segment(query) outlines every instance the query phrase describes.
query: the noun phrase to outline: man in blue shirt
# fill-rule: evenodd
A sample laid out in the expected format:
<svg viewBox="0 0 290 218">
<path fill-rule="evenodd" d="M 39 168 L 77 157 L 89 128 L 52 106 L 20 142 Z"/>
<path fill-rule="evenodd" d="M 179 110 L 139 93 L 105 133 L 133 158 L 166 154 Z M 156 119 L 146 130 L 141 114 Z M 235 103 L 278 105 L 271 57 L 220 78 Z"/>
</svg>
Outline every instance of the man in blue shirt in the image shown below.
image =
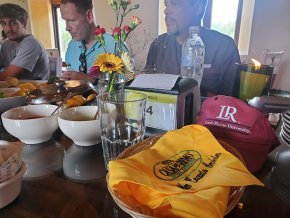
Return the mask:
<svg viewBox="0 0 290 218">
<path fill-rule="evenodd" d="M 94 21 L 93 7 L 92 0 L 61 0 L 60 10 L 62 18 L 66 21 L 66 30 L 72 35 L 72 39 L 68 46 L 65 57 L 65 61 L 68 67 L 68 71 L 63 71 L 61 78 L 67 80 L 86 80 L 95 83 L 97 78 L 95 78 L 95 74 L 90 73 L 91 67 L 94 62 L 96 57 L 100 54 L 105 52 L 101 45 L 96 39 L 95 32 L 97 26 Z M 104 36 L 106 48 L 107 52 L 111 52 L 114 53 L 115 42 L 113 38 L 110 34 L 105 33 Z"/>
</svg>

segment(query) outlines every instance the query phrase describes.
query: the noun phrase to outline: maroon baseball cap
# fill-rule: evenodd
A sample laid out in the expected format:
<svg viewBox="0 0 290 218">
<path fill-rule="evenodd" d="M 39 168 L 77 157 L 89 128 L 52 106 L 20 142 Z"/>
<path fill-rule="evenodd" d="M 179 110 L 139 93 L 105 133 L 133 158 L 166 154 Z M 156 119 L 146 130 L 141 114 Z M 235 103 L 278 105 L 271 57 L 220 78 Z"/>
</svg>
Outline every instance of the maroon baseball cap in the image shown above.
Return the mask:
<svg viewBox="0 0 290 218">
<path fill-rule="evenodd" d="M 260 169 L 267 158 L 272 146 L 280 144 L 279 141 L 271 127 L 270 123 L 261 111 L 260 111 L 241 100 L 233 97 L 227 96 L 220 95 L 208 98 L 207 98 L 202 104 L 197 123 L 207 127 L 217 139 L 222 139 L 238 150 L 245 160 L 247 167 L 251 172 L 255 172 Z"/>
</svg>

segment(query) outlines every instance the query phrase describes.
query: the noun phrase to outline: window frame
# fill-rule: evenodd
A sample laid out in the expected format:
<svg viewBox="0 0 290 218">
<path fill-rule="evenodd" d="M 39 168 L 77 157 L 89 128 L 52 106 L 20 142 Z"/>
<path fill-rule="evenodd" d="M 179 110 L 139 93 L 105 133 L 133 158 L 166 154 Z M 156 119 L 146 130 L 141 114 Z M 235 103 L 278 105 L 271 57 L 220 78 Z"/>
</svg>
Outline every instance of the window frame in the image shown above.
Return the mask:
<svg viewBox="0 0 290 218">
<path fill-rule="evenodd" d="M 234 41 L 238 46 L 240 33 L 241 21 L 243 5 L 243 0 L 239 0 L 238 5 L 236 20 L 235 26 Z M 208 2 L 205 14 L 203 20 L 203 26 L 210 29 L 211 23 L 212 8 L 212 4 L 213 0 L 208 0 Z"/>
<path fill-rule="evenodd" d="M 52 4 L 52 14 L 53 24 L 54 34 L 54 38 L 55 44 L 59 51 L 60 54 L 60 48 L 59 35 L 58 24 L 57 9 L 59 8 L 60 4 Z"/>
</svg>

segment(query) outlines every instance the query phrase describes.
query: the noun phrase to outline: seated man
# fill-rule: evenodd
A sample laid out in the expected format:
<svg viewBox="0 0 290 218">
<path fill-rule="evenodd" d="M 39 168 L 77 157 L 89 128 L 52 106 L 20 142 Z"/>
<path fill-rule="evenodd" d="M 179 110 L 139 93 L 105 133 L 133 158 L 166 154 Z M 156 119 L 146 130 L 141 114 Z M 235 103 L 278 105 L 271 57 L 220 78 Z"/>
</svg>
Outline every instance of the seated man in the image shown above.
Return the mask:
<svg viewBox="0 0 290 218">
<path fill-rule="evenodd" d="M 50 72 L 48 55 L 45 49 L 41 44 L 35 37 L 30 34 L 26 33 L 26 29 L 28 16 L 27 12 L 24 9 L 17 5 L 8 3 L 0 5 L 0 23 L 4 32 L 7 37 L 1 48 L 0 55 L 0 68 L 4 67 L 4 71 L 0 73 L 0 80 L 4 80 L 8 77 L 16 77 L 20 79 L 32 79 L 36 78 L 45 80 L 49 78 Z"/>
<path fill-rule="evenodd" d="M 201 21 L 203 17 L 207 2 L 207 0 L 165 0 L 165 19 L 168 32 L 157 37 L 151 45 L 149 51 L 145 71 L 149 73 L 157 73 L 180 74 L 182 44 L 187 39 L 190 26 L 200 26 L 200 34 L 205 46 L 205 64 L 211 64 L 210 68 L 204 70 L 203 77 L 201 83 L 201 95 L 204 96 L 218 95 L 219 94 L 232 96 L 235 77 L 236 66 L 235 63 L 240 63 L 240 59 L 238 50 L 232 38 L 213 30 L 209 30 L 205 28 L 201 27 Z"/>
<path fill-rule="evenodd" d="M 4 31 L 2 29 L 1 33 L 2 39 L 0 39 L 0 49 L 1 51 L 1 47 L 3 43 L 4 43 L 7 38 L 7 37 Z M 0 68 L 0 72 L 2 72 L 4 69 L 5 68 Z"/>
<path fill-rule="evenodd" d="M 7 38 L 7 37 L 4 31 L 2 29 L 1 33 L 1 37 L 2 37 L 0 40 L 0 46 L 3 44 Z M 1 48 L 2 47 L 0 47 L 0 48 Z"/>
<path fill-rule="evenodd" d="M 95 31 L 97 27 L 94 21 L 93 7 L 92 0 L 62 0 L 61 2 L 60 9 L 62 18 L 66 21 L 66 30 L 71 34 L 72 38 L 69 44 L 66 52 L 65 61 L 68 67 L 68 71 L 63 71 L 62 79 L 68 80 L 72 79 L 79 80 L 86 80 L 95 83 L 97 75 L 92 73 L 91 67 L 95 61 L 96 57 L 100 54 L 105 52 L 100 43 L 96 41 Z M 109 34 L 104 34 L 104 38 L 106 42 L 106 51 L 114 53 L 115 43 L 113 37 Z"/>
</svg>

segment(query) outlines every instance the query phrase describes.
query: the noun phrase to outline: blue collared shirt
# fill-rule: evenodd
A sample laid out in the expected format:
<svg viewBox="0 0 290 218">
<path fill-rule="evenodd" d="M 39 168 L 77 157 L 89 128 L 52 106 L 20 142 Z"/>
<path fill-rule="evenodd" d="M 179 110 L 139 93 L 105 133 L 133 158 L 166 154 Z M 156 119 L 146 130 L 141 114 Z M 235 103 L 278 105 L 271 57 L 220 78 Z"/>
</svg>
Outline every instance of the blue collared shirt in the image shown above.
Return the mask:
<svg viewBox="0 0 290 218">
<path fill-rule="evenodd" d="M 79 59 L 80 54 L 84 52 L 85 51 L 84 46 L 81 41 L 77 41 L 71 40 L 68 46 L 65 56 L 65 60 L 67 65 L 70 65 L 69 70 L 79 71 L 79 67 L 81 63 Z M 87 72 L 88 74 L 91 67 L 95 61 L 97 56 L 100 54 L 105 52 L 103 48 L 99 42 L 97 41 L 93 46 L 86 51 L 85 55 L 86 55 L 87 68 Z M 107 52 L 114 53 L 115 43 L 114 39 L 111 35 L 106 33 L 107 34 L 104 34 L 105 43 Z"/>
</svg>

